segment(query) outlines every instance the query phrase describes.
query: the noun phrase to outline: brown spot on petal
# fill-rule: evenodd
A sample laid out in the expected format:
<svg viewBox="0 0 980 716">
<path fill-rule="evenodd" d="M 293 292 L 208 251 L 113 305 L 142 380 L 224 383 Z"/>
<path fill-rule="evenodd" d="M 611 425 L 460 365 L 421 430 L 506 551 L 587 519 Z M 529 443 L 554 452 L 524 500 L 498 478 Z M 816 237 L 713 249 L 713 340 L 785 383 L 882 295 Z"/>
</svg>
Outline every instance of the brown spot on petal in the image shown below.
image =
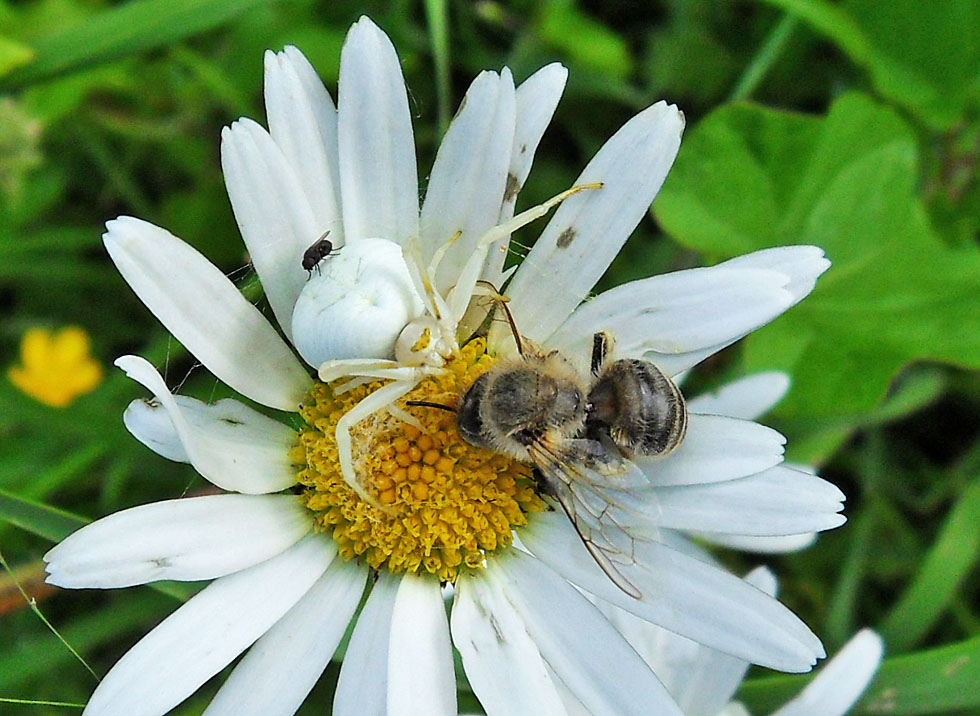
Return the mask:
<svg viewBox="0 0 980 716">
<path fill-rule="evenodd" d="M 521 188 L 521 187 L 517 178 L 513 173 L 508 173 L 506 183 L 504 194 L 504 202 L 507 203 L 511 202 L 515 199 Z"/>
<path fill-rule="evenodd" d="M 558 249 L 564 249 L 571 245 L 576 235 L 576 230 L 572 227 L 568 227 L 558 236 L 556 244 Z"/>
</svg>

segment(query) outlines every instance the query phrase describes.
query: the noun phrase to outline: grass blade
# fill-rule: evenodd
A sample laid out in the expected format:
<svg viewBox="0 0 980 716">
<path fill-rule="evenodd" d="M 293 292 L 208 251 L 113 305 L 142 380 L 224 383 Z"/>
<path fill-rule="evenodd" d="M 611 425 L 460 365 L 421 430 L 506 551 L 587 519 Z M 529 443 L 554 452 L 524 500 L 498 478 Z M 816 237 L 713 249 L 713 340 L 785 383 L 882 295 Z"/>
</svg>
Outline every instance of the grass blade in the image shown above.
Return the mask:
<svg viewBox="0 0 980 716">
<path fill-rule="evenodd" d="M 947 518 L 914 579 L 882 624 L 881 633 L 892 650 L 898 652 L 906 651 L 922 639 L 951 602 L 962 580 L 969 572 L 980 556 L 980 480 L 969 486 Z"/>
<path fill-rule="evenodd" d="M 90 65 L 131 54 L 170 45 L 183 39 L 214 28 L 255 7 L 265 4 L 270 0 L 135 0 L 107 10 L 76 26 L 41 37 L 33 46 L 35 59 L 13 70 L 0 80 L 0 89 L 13 89 Z"/>
</svg>

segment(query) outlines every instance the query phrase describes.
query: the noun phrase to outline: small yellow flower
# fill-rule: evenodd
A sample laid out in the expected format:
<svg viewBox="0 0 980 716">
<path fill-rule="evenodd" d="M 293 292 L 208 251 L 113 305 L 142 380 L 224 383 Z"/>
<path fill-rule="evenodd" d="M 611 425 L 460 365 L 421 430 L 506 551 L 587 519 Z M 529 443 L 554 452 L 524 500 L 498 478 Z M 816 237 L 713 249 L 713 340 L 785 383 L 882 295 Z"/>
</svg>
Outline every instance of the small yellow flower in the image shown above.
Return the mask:
<svg viewBox="0 0 980 716">
<path fill-rule="evenodd" d="M 78 327 L 70 326 L 56 332 L 43 328 L 31 328 L 24 334 L 21 344 L 21 366 L 13 366 L 8 369 L 8 376 L 12 383 L 23 392 L 40 402 L 53 407 L 66 407 L 79 396 L 92 391 L 101 381 L 103 374 L 102 366 L 90 355 L 90 340 L 85 331 Z"/>
</svg>

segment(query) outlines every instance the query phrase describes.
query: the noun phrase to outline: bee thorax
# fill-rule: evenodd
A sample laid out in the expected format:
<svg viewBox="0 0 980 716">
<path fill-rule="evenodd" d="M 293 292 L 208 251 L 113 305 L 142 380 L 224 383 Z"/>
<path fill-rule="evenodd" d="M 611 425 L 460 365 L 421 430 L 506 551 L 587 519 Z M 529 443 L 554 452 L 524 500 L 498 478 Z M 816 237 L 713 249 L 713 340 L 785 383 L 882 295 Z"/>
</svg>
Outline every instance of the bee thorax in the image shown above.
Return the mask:
<svg viewBox="0 0 980 716">
<path fill-rule="evenodd" d="M 489 447 L 523 461 L 529 461 L 527 446 L 543 440 L 559 440 L 581 434 L 584 429 L 586 412 L 584 391 L 574 378 L 569 378 L 560 370 L 548 370 L 559 360 L 558 368 L 563 368 L 563 359 L 554 356 L 536 357 L 496 367 L 479 378 L 462 397 L 458 411 L 458 427 L 463 438 L 474 445 Z"/>
</svg>

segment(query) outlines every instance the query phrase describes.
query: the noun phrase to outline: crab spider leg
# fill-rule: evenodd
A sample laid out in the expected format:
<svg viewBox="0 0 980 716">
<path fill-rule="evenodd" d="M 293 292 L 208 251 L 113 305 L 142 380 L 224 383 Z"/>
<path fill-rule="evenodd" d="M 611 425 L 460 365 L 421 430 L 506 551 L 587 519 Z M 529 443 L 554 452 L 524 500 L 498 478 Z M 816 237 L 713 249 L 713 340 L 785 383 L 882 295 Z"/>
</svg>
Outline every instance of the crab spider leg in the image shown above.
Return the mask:
<svg viewBox="0 0 980 716">
<path fill-rule="evenodd" d="M 419 419 L 404 410 L 393 403 L 391 403 L 386 408 L 387 412 L 394 417 L 399 420 L 418 429 L 421 433 L 426 433 L 427 431 Z"/>
<path fill-rule="evenodd" d="M 391 510 L 379 504 L 358 481 L 354 470 L 350 429 L 359 422 L 403 396 L 415 387 L 417 381 L 403 380 L 387 385 L 367 396 L 340 418 L 336 427 L 335 436 L 342 476 L 351 488 L 366 502 L 386 512 Z"/>
<path fill-rule="evenodd" d="M 401 367 L 384 368 L 373 370 L 365 369 L 357 371 L 353 378 L 339 385 L 332 386 L 333 395 L 340 395 L 363 385 L 379 380 L 412 380 L 416 382 L 427 376 L 437 373 L 438 369 L 425 366 L 399 366 Z"/>
<path fill-rule="evenodd" d="M 434 290 L 425 270 L 420 241 L 418 235 L 409 238 L 403 247 L 403 251 L 408 269 L 416 291 L 422 299 L 425 309 L 431 316 L 439 317 L 439 312 L 433 297 Z"/>
<path fill-rule="evenodd" d="M 474 249 L 461 271 L 456 285 L 449 294 L 448 301 L 453 322 L 457 323 L 463 317 L 473 294 L 473 290 L 483 268 L 489 248 L 493 243 L 505 238 L 515 231 L 543 216 L 554 206 L 579 192 L 589 189 L 599 189 L 604 185 L 600 182 L 574 186 L 539 205 L 528 209 L 507 221 L 490 229 L 476 242 Z"/>
<path fill-rule="evenodd" d="M 455 244 L 458 239 L 462 236 L 462 230 L 457 230 L 450 238 L 436 250 L 428 267 L 428 273 L 430 277 L 435 278 L 439 266 L 445 254 L 451 246 Z"/>
<path fill-rule="evenodd" d="M 354 359 L 339 359 L 326 361 L 319 366 L 318 375 L 321 381 L 329 382 L 338 378 L 349 376 L 359 376 L 370 375 L 366 371 L 374 371 L 390 369 L 397 369 L 403 367 L 396 361 L 384 359 L 364 358 L 356 358 Z"/>
<path fill-rule="evenodd" d="M 378 379 L 367 376 L 360 377 L 355 377 L 340 384 L 331 385 L 331 390 L 335 396 L 340 395 L 356 388 L 373 382 Z"/>
<path fill-rule="evenodd" d="M 408 243 L 405 249 L 409 255 L 409 270 L 417 290 L 422 297 L 428 312 L 443 325 L 450 314 L 443 296 L 435 289 L 434 277 L 435 273 L 431 266 L 426 267 L 423 257 L 419 237 L 413 237 Z M 445 247 L 441 247 L 436 253 L 440 259 L 451 244 L 458 238 L 459 233 L 451 238 Z M 438 268 L 438 261 L 434 260 L 434 266 Z M 450 327 L 450 332 L 455 329 L 454 325 Z"/>
<path fill-rule="evenodd" d="M 356 377 L 362 377 L 371 378 L 375 380 L 393 380 L 397 381 L 406 380 L 412 380 L 417 381 L 429 374 L 424 368 L 413 366 L 402 366 L 398 367 L 373 369 L 367 368 L 356 371 Z"/>
</svg>

